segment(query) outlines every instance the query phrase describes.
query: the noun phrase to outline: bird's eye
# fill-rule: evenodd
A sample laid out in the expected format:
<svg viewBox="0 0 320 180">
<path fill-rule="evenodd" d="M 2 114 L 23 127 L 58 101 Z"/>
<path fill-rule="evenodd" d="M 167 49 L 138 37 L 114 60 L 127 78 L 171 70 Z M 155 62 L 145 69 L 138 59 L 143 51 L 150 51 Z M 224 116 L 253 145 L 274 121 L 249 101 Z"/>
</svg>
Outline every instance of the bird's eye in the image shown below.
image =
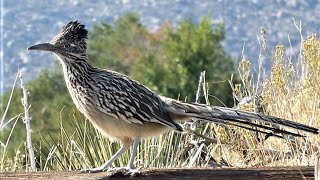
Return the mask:
<svg viewBox="0 0 320 180">
<path fill-rule="evenodd" d="M 72 46 L 70 44 L 66 44 L 65 43 L 64 48 L 70 48 Z"/>
</svg>

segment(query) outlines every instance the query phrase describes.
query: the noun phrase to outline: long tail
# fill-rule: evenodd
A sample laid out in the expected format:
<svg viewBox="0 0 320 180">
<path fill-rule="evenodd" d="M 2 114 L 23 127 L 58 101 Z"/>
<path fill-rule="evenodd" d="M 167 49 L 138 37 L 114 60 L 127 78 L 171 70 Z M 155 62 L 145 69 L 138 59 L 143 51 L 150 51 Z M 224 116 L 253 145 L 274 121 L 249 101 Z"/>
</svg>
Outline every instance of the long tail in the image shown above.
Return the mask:
<svg viewBox="0 0 320 180">
<path fill-rule="evenodd" d="M 171 99 L 167 98 L 162 99 L 169 105 L 168 112 L 173 116 L 177 118 L 193 118 L 193 119 L 219 123 L 224 124 L 231 125 L 262 133 L 279 137 L 283 137 L 278 134 L 284 134 L 298 136 L 304 136 L 299 133 L 290 131 L 282 128 L 285 127 L 297 130 L 301 130 L 307 132 L 318 134 L 319 130 L 316 128 L 308 126 L 303 124 L 280 118 L 272 116 L 246 111 L 223 107 L 211 106 L 200 104 L 193 104 L 185 103 Z"/>
</svg>

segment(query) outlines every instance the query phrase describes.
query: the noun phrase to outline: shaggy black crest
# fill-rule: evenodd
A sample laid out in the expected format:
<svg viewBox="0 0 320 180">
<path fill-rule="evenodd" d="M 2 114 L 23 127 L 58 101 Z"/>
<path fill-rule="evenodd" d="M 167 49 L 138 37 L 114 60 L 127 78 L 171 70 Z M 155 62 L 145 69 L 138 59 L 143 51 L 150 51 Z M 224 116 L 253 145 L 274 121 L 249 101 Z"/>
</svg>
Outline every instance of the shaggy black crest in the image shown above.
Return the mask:
<svg viewBox="0 0 320 180">
<path fill-rule="evenodd" d="M 88 32 L 85 28 L 85 25 L 84 25 L 77 21 L 72 21 L 65 25 L 61 31 L 61 35 L 66 39 L 69 40 L 73 39 L 74 40 L 79 41 L 83 39 L 87 39 L 87 36 Z"/>
</svg>

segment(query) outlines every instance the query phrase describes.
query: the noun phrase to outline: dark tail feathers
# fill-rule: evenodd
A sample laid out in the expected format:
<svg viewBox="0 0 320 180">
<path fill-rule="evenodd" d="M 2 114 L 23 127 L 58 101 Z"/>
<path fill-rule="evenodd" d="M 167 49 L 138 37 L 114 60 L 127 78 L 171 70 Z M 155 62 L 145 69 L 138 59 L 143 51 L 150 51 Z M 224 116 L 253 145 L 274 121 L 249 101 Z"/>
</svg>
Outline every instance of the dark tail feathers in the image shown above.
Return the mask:
<svg viewBox="0 0 320 180">
<path fill-rule="evenodd" d="M 192 104 L 184 103 L 171 99 L 166 98 L 165 101 L 169 106 L 168 111 L 175 116 L 179 117 L 180 116 L 185 118 L 190 117 L 194 119 L 224 124 L 231 125 L 262 133 L 279 137 L 283 137 L 278 134 L 284 134 L 298 136 L 304 136 L 298 133 L 283 129 L 282 127 L 285 127 L 312 133 L 316 134 L 320 133 L 318 129 L 299 123 L 276 117 L 257 113 L 229 108 L 224 107 L 210 106 L 205 105 L 201 104 Z"/>
</svg>

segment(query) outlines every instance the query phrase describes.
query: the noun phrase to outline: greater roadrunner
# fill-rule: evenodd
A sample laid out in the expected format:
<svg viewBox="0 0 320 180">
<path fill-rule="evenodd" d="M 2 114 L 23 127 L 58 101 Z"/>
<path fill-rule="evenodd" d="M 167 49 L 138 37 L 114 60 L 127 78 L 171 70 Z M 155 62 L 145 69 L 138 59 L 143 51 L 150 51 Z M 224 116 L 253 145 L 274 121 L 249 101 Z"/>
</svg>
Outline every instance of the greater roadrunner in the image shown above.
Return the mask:
<svg viewBox="0 0 320 180">
<path fill-rule="evenodd" d="M 157 95 L 147 88 L 138 82 L 129 78 L 129 77 L 119 73 L 94 67 L 89 64 L 86 49 L 87 30 L 77 21 L 71 21 L 62 28 L 61 32 L 54 37 L 50 42 L 31 46 L 27 50 L 40 50 L 53 52 L 58 58 L 62 65 L 65 81 L 69 92 L 76 106 L 92 123 L 103 135 L 121 140 L 122 146 L 103 166 L 83 171 L 98 172 L 106 170 L 122 153 L 132 146 L 130 159 L 127 168 L 129 170 L 133 170 L 133 162 L 140 138 L 145 138 L 159 135 L 168 129 L 172 129 L 179 132 L 184 130 L 177 122 L 193 119 L 236 126 L 270 135 L 271 134 L 280 137 L 284 134 L 297 136 L 301 136 L 299 132 L 286 130 L 282 129 L 281 126 L 313 133 L 317 135 L 318 129 L 284 119 L 246 111 L 236 110 L 231 108 L 185 103 Z"/>
</svg>

